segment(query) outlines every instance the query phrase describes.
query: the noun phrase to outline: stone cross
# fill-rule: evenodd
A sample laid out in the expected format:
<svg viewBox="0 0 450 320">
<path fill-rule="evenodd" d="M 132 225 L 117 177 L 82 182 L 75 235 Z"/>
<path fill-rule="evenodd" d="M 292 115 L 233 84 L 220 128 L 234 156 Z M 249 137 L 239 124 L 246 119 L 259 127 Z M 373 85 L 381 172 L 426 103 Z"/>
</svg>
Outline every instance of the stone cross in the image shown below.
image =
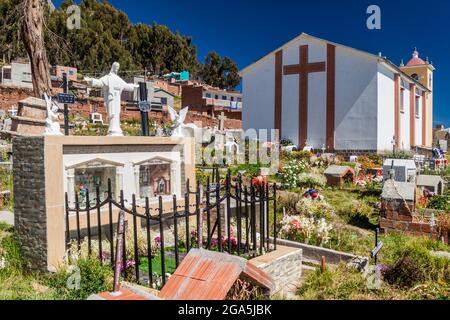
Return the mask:
<svg viewBox="0 0 450 320">
<path fill-rule="evenodd" d="M 15 109 L 15 105 L 13 105 L 10 110 L 7 110 L 10 112 L 11 116 L 16 116 L 17 114 L 17 110 Z"/>
<path fill-rule="evenodd" d="M 225 112 L 221 112 L 220 116 L 218 118 L 220 122 L 219 123 L 219 131 L 224 131 L 225 127 L 225 120 L 227 120 L 227 118 L 224 113 Z"/>
</svg>

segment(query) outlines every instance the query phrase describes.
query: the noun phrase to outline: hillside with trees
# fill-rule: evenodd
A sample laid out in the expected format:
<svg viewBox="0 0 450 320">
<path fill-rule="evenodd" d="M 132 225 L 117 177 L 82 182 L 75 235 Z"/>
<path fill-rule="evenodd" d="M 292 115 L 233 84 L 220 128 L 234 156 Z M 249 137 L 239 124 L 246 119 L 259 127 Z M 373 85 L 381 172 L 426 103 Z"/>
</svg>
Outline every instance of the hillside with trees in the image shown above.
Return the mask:
<svg viewBox="0 0 450 320">
<path fill-rule="evenodd" d="M 233 60 L 227 57 L 221 57 L 215 52 L 208 53 L 204 65 L 197 60 L 197 49 L 192 38 L 172 31 L 166 26 L 155 24 L 132 24 L 125 13 L 115 8 L 110 3 L 93 0 L 82 0 L 79 5 L 81 10 L 81 29 L 68 30 L 66 21 L 68 17 L 66 10 L 75 1 L 65 0 L 61 6 L 52 12 L 46 6 L 43 30 L 45 38 L 45 45 L 50 65 L 69 65 L 77 67 L 81 74 L 97 75 L 108 71 L 113 61 L 119 61 L 122 67 L 122 73 L 131 75 L 142 74 L 146 71 L 151 74 L 160 75 L 174 71 L 188 70 L 194 77 L 203 80 L 207 83 L 225 89 L 231 89 L 239 84 L 238 68 Z M 8 61 L 27 56 L 20 31 L 24 19 L 21 7 L 26 0 L 0 0 L 0 58 L 4 57 Z"/>
</svg>

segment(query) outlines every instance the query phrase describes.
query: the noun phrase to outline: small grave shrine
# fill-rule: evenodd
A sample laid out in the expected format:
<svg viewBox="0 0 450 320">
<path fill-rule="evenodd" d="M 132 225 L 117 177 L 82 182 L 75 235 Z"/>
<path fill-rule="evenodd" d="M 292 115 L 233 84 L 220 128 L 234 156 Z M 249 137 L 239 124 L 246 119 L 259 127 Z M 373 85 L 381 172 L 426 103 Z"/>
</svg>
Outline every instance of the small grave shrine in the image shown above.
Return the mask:
<svg viewBox="0 0 450 320">
<path fill-rule="evenodd" d="M 443 195 L 444 188 L 445 182 L 440 176 L 428 175 L 419 175 L 417 178 L 417 187 L 423 191 L 427 190 L 427 191 L 432 193 L 436 195 Z"/>
<path fill-rule="evenodd" d="M 325 176 L 327 180 L 327 184 L 330 186 L 341 187 L 339 188 L 343 187 L 346 182 L 351 182 L 353 179 L 355 175 L 355 171 L 351 167 L 345 166 L 341 166 L 333 165 L 329 167 L 328 167 L 324 173 Z"/>
</svg>

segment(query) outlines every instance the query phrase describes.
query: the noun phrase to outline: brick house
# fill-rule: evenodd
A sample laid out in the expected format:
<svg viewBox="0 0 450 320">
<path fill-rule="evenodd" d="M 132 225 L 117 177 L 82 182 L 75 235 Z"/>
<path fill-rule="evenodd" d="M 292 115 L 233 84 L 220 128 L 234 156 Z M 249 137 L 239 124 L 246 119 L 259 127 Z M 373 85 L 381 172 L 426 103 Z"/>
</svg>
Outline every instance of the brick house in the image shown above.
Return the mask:
<svg viewBox="0 0 450 320">
<path fill-rule="evenodd" d="M 190 110 L 199 112 L 208 116 L 216 117 L 223 112 L 227 118 L 232 119 L 242 120 L 242 96 L 240 92 L 236 91 L 227 91 L 205 85 L 188 85 L 183 86 L 182 103 L 182 107 L 186 107 L 189 106 Z"/>
<path fill-rule="evenodd" d="M 434 128 L 433 137 L 433 145 L 437 147 L 440 147 L 443 151 L 447 152 L 450 148 L 450 129 L 447 129 L 442 126 L 441 126 Z"/>
<path fill-rule="evenodd" d="M 77 80 L 78 73 L 77 72 L 77 68 L 74 67 L 62 66 L 57 65 L 50 68 L 50 72 L 53 91 L 56 93 L 63 93 L 63 75 L 65 74 L 67 75 L 67 79 L 69 83 L 76 82 Z"/>
</svg>

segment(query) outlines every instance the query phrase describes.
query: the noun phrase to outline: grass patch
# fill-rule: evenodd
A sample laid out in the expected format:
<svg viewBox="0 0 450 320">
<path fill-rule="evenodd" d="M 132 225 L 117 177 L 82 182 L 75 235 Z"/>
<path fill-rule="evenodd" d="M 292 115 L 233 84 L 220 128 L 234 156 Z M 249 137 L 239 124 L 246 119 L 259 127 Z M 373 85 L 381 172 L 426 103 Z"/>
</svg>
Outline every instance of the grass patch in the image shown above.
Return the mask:
<svg viewBox="0 0 450 320">
<path fill-rule="evenodd" d="M 4 224 L 0 223 L 0 258 L 6 259 L 6 267 L 0 270 L 0 300 L 81 300 L 86 299 L 89 295 L 112 289 L 112 268 L 108 265 L 102 265 L 97 259 L 87 260 L 80 260 L 75 264 L 79 271 L 80 277 L 79 287 L 70 288 L 68 285 L 68 280 L 75 272 L 68 272 L 66 268 L 62 268 L 56 273 L 52 274 L 48 273 L 28 272 L 24 270 L 19 244 L 13 232 L 13 228 Z"/>
<path fill-rule="evenodd" d="M 152 272 L 157 274 L 162 277 L 161 257 L 160 253 L 152 259 Z M 176 263 L 175 259 L 166 255 L 165 258 L 165 272 L 168 273 L 173 274 L 175 271 L 176 267 Z M 140 271 L 142 271 L 148 273 L 149 271 L 148 259 L 146 257 L 142 257 L 141 259 L 141 263 L 139 266 Z"/>
<path fill-rule="evenodd" d="M 368 285 L 370 280 L 362 274 L 348 268 L 343 264 L 334 269 L 329 269 L 322 273 L 319 269 L 311 273 L 297 291 L 300 299 L 327 300 L 392 300 L 396 299 L 407 300 L 448 299 L 450 287 L 450 261 L 446 259 L 433 257 L 429 251 L 445 251 L 450 252 L 450 248 L 444 244 L 425 237 L 419 238 L 394 233 L 380 238 L 385 244 L 379 255 L 379 262 L 386 267 L 382 275 L 383 280 L 379 289 L 371 289 Z"/>
</svg>

